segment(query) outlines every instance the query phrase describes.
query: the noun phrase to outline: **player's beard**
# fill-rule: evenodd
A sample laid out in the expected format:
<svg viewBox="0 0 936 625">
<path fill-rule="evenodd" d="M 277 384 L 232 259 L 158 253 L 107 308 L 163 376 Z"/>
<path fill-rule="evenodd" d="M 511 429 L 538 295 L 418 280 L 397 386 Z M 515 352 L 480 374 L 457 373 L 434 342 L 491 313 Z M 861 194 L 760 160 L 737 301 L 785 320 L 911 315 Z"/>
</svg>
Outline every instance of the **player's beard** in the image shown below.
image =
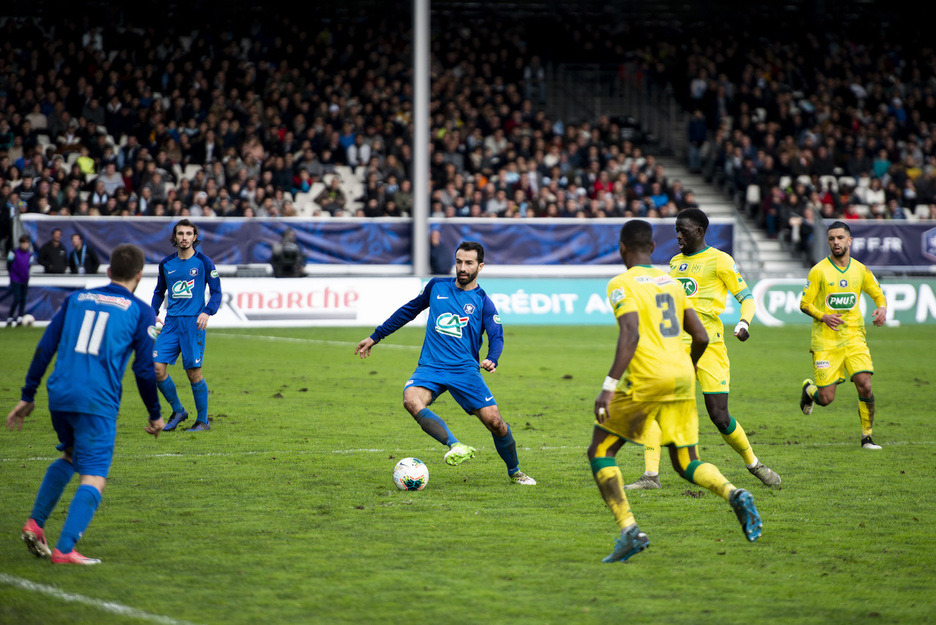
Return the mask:
<svg viewBox="0 0 936 625">
<path fill-rule="evenodd" d="M 840 251 L 837 254 L 834 247 L 831 251 L 832 255 L 837 258 L 842 258 L 848 253 L 850 248 L 846 245 L 841 247 Z"/>
<path fill-rule="evenodd" d="M 458 274 L 456 279 L 457 279 L 458 284 L 463 286 L 469 284 L 477 278 L 480 268 L 473 273 L 467 273 Z"/>
</svg>

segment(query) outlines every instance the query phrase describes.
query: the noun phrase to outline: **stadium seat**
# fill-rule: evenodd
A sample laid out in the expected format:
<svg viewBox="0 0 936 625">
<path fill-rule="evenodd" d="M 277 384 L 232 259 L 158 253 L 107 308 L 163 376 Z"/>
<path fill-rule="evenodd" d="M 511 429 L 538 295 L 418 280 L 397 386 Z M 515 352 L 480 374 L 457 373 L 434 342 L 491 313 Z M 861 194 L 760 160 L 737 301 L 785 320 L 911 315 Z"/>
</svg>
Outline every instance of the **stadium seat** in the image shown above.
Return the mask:
<svg viewBox="0 0 936 625">
<path fill-rule="evenodd" d="M 195 176 L 197 172 L 203 169 L 202 165 L 194 164 L 187 164 L 184 170 L 183 177 L 191 181 Z"/>
<path fill-rule="evenodd" d="M 914 212 L 915 216 L 919 219 L 929 219 L 929 205 L 925 204 L 919 204 L 915 206 Z"/>
<path fill-rule="evenodd" d="M 856 212 L 860 215 L 862 219 L 867 219 L 871 218 L 870 206 L 863 204 L 856 204 L 854 205 Z"/>
<path fill-rule="evenodd" d="M 779 187 L 782 189 L 786 189 L 790 187 L 792 180 L 791 176 L 785 175 L 784 176 L 780 176 L 779 181 Z"/>
<path fill-rule="evenodd" d="M 839 187 L 847 185 L 853 188 L 857 186 L 857 183 L 854 177 L 845 175 L 839 178 Z"/>
<path fill-rule="evenodd" d="M 747 208 L 748 207 L 760 204 L 761 200 L 761 190 L 758 184 L 751 184 L 747 187 L 745 199 Z"/>
<path fill-rule="evenodd" d="M 819 177 L 820 184 L 827 189 L 832 193 L 838 193 L 838 181 L 836 177 L 831 175 L 825 175 Z"/>
</svg>

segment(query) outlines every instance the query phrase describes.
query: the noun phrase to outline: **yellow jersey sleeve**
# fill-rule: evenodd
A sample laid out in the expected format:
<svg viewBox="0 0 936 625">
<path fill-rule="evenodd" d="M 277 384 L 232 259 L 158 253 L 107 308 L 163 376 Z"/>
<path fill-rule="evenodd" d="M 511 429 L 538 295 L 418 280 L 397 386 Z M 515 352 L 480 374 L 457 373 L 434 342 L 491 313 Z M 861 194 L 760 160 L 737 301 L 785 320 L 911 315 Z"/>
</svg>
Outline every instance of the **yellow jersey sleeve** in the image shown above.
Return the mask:
<svg viewBox="0 0 936 625">
<path fill-rule="evenodd" d="M 866 267 L 863 268 L 865 273 L 862 285 L 862 290 L 871 297 L 877 308 L 886 307 L 886 299 L 878 282 L 872 271 Z"/>
</svg>

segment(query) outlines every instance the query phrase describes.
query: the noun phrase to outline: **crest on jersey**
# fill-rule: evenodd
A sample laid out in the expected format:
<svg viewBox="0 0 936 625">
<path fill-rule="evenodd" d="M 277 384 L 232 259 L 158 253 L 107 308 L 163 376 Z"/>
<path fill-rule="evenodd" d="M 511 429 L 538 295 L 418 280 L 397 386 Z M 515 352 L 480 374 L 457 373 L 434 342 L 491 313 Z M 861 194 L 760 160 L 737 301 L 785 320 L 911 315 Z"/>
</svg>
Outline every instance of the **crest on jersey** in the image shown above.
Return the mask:
<svg viewBox="0 0 936 625">
<path fill-rule="evenodd" d="M 501 319 L 499 315 L 493 315 L 492 318 L 493 322 L 499 325 L 501 324 Z"/>
<path fill-rule="evenodd" d="M 857 295 L 854 293 L 835 293 L 827 295 L 826 302 L 827 307 L 833 310 L 851 310 L 857 305 L 858 299 Z"/>
<path fill-rule="evenodd" d="M 839 281 L 839 286 L 843 288 L 847 288 L 848 284 L 848 280 L 847 279 L 843 279 Z"/>
<path fill-rule="evenodd" d="M 678 279 L 682 284 L 684 289 L 687 296 L 693 296 L 698 293 L 699 288 L 697 282 L 693 278 L 683 277 L 679 277 Z"/>
<path fill-rule="evenodd" d="M 683 272 L 687 271 L 688 265 L 687 263 L 683 263 L 679 265 L 678 270 L 678 271 Z"/>
<path fill-rule="evenodd" d="M 618 288 L 609 293 L 609 298 L 612 305 L 619 303 L 625 299 L 625 293 L 623 288 Z"/>
<path fill-rule="evenodd" d="M 198 269 L 194 267 L 190 269 L 190 275 L 193 276 L 197 276 L 198 274 Z"/>
<path fill-rule="evenodd" d="M 693 263 L 690 271 L 693 273 L 699 273 L 703 270 L 703 265 L 700 261 L 699 263 Z"/>
<path fill-rule="evenodd" d="M 452 313 L 444 313 L 437 318 L 435 326 L 435 330 L 441 334 L 458 338 L 463 337 L 462 328 L 468 325 L 469 317 L 461 317 Z"/>
<path fill-rule="evenodd" d="M 466 303 L 463 309 L 466 315 L 470 315 L 474 313 L 475 308 L 473 304 L 468 303 L 467 305 Z"/>
<path fill-rule="evenodd" d="M 210 275 L 211 275 L 212 278 L 218 278 L 219 276 L 219 274 L 217 270 L 215 269 L 216 270 L 212 270 Z"/>
<path fill-rule="evenodd" d="M 195 284 L 195 280 L 190 280 L 188 281 L 178 281 L 173 284 L 171 290 L 171 296 L 176 299 L 189 299 L 193 297 L 193 291 Z"/>
</svg>

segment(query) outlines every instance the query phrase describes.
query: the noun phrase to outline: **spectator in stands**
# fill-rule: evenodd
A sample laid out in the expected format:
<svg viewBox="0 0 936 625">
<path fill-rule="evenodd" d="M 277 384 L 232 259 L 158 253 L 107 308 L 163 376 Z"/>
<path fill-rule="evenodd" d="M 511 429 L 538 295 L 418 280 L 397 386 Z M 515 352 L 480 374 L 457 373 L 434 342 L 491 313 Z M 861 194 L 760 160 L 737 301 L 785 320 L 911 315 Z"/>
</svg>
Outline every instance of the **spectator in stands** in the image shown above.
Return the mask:
<svg viewBox="0 0 936 625">
<path fill-rule="evenodd" d="M 281 241 L 273 245 L 271 257 L 271 263 L 275 277 L 302 277 L 304 274 L 305 258 L 301 248 L 298 243 L 295 232 L 292 228 L 287 228 L 282 235 Z"/>
<path fill-rule="evenodd" d="M 7 270 L 9 274 L 10 288 L 12 292 L 12 301 L 6 323 L 6 327 L 12 327 L 22 322 L 22 318 L 26 313 L 26 305 L 30 272 L 30 267 L 33 261 L 33 255 L 30 249 L 30 240 L 28 235 L 24 234 L 19 237 L 19 244 L 17 248 L 10 250 L 7 256 Z"/>
<path fill-rule="evenodd" d="M 72 250 L 68 257 L 69 272 L 76 274 L 96 274 L 100 264 L 98 257 L 94 250 L 85 245 L 83 235 L 76 233 L 71 236 Z"/>
<path fill-rule="evenodd" d="M 337 176 L 333 176 L 329 182 L 328 186 L 324 189 L 316 196 L 315 201 L 321 208 L 322 210 L 327 212 L 333 216 L 340 216 L 346 204 L 346 197 L 340 185 L 340 180 Z"/>
<path fill-rule="evenodd" d="M 51 234 L 51 239 L 41 246 L 38 255 L 38 263 L 44 267 L 45 273 L 64 274 L 67 267 L 67 251 L 64 245 L 61 241 L 62 235 L 62 231 L 58 228 L 54 228 Z"/>
</svg>

